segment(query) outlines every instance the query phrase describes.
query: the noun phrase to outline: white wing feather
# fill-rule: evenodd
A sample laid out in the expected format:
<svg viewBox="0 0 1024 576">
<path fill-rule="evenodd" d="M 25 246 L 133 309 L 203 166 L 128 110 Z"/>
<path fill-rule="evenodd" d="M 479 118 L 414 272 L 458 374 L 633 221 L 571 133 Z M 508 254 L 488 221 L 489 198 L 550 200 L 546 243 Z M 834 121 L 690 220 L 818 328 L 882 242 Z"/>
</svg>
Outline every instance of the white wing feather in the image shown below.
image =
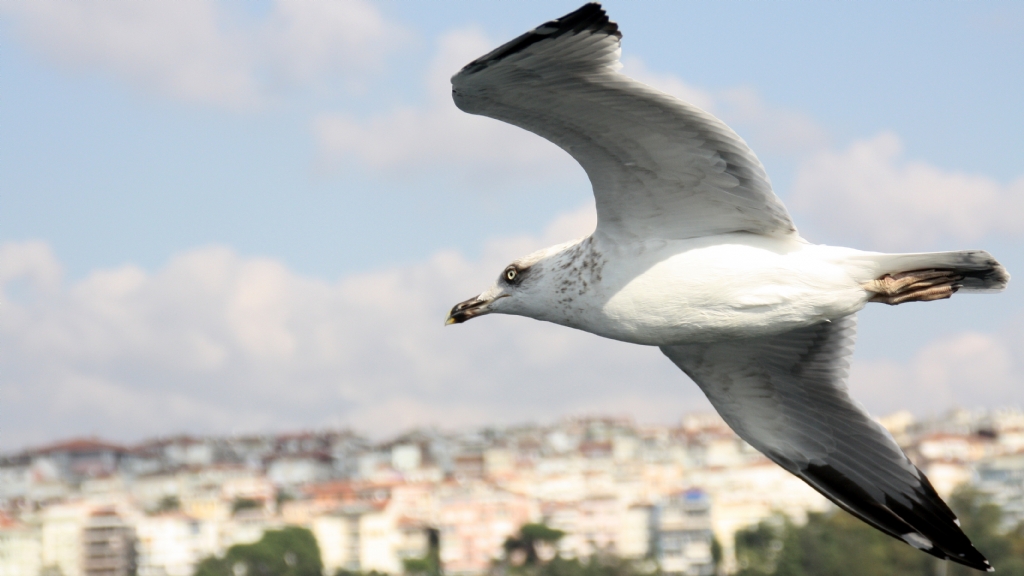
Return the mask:
<svg viewBox="0 0 1024 576">
<path fill-rule="evenodd" d="M 454 103 L 464 111 L 499 119 L 535 133 L 562 147 L 584 167 L 593 185 L 598 215 L 598 231 L 616 237 L 679 239 L 742 231 L 778 236 L 797 232 L 785 208 L 774 192 L 760 162 L 742 139 L 719 119 L 697 108 L 619 73 L 619 31 L 597 4 L 589 4 L 573 13 L 541 26 L 467 65 L 452 78 Z"/>
</svg>

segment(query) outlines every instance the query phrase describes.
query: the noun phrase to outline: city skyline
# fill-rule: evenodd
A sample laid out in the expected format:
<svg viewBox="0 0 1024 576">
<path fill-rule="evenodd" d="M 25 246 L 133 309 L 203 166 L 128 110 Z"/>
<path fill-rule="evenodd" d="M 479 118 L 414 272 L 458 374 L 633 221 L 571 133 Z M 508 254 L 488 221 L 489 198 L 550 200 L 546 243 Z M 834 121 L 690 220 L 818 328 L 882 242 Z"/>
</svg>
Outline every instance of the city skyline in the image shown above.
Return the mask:
<svg viewBox="0 0 1024 576">
<path fill-rule="evenodd" d="M 425 434 L 454 438 L 507 433 L 530 429 L 554 429 L 561 426 L 597 422 L 639 429 L 685 429 L 689 427 L 716 426 L 733 433 L 718 413 L 709 407 L 706 411 L 685 412 L 672 422 L 641 421 L 626 413 L 587 413 L 565 414 L 551 419 L 446 427 L 432 424 L 412 426 L 384 436 L 376 436 L 354 427 L 325 427 L 284 430 L 239 430 L 226 433 L 202 434 L 183 430 L 170 433 L 140 438 L 130 442 L 123 442 L 93 434 L 82 434 L 51 438 L 41 443 L 16 447 L 0 452 L 0 458 L 40 452 L 47 452 L 62 447 L 93 444 L 119 450 L 129 451 L 142 447 L 180 442 L 215 441 L 231 441 L 237 439 L 267 439 L 285 441 L 323 436 L 348 438 L 359 442 L 367 450 L 402 444 L 404 440 Z M 903 427 L 915 425 L 924 429 L 939 428 L 966 418 L 975 421 L 997 420 L 1002 416 L 1024 413 L 1020 406 L 1004 406 L 996 409 L 971 409 L 955 407 L 943 413 L 919 418 L 909 410 L 903 409 L 873 417 L 890 429 L 893 422 Z"/>
<path fill-rule="evenodd" d="M 35 576 L 59 570 L 66 576 L 93 576 L 114 565 L 126 576 L 192 576 L 204 561 L 231 558 L 235 545 L 252 545 L 283 530 L 308 530 L 307 536 L 316 540 L 326 576 L 345 571 L 415 573 L 408 563 L 428 554 L 427 528 L 435 531 L 446 573 L 469 575 L 486 574 L 498 562 L 507 561 L 504 544 L 524 524 L 541 523 L 565 534 L 547 554 L 584 561 L 607 554 L 661 568 L 662 573 L 695 576 L 735 572 L 744 566 L 737 533 L 772 526 L 842 521 L 843 513 L 821 495 L 743 442 L 713 413 L 686 415 L 677 425 L 640 425 L 618 417 L 569 418 L 555 423 L 450 433 L 419 430 L 377 445 L 351 434 L 330 432 L 257 436 L 164 438 L 128 448 L 89 440 L 56 444 L 0 458 L 0 572 Z M 942 497 L 956 506 L 956 493 L 974 494 L 976 504 L 996 507 L 988 528 L 1005 541 L 1003 547 L 985 539 L 997 569 L 1012 561 L 1009 545 L 1024 518 L 1024 410 L 986 413 L 955 412 L 933 421 L 918 422 L 906 411 L 881 420 Z M 879 534 L 898 553 L 933 567 L 931 557 Z M 972 515 L 962 510 L 965 530 L 977 534 Z"/>
</svg>

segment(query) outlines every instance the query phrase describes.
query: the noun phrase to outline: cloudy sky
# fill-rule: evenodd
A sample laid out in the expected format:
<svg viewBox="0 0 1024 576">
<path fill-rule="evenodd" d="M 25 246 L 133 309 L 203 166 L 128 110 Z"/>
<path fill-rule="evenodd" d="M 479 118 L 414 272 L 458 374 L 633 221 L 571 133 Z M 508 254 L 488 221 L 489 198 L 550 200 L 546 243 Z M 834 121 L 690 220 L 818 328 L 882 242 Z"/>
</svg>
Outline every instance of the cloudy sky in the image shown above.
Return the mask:
<svg viewBox="0 0 1024 576">
<path fill-rule="evenodd" d="M 587 178 L 565 153 L 537 137 L 491 120 L 461 114 L 450 101 L 448 78 L 466 62 L 525 30 L 577 7 L 577 2 L 368 2 L 363 0 L 230 2 L 183 0 L 172 2 L 0 0 L 0 450 L 90 433 L 121 441 L 172 433 L 222 433 L 352 426 L 379 437 L 413 425 L 455 426 L 549 420 L 568 414 L 615 414 L 664 423 L 708 406 L 696 388 L 654 349 L 627 345 L 522 318 L 494 317 L 443 329 L 446 309 L 485 287 L 509 260 L 531 249 L 588 233 L 594 220 Z M 622 28 L 625 72 L 710 110 L 734 126 L 759 155 L 802 232 L 810 241 L 887 251 L 987 248 L 1020 277 L 1024 263 L 1024 5 L 1009 3 L 610 2 L 605 7 Z M 1005 294 L 864 310 L 851 388 L 874 414 L 907 408 L 924 417 L 950 408 L 1024 405 L 1024 289 L 1018 281 Z"/>
</svg>

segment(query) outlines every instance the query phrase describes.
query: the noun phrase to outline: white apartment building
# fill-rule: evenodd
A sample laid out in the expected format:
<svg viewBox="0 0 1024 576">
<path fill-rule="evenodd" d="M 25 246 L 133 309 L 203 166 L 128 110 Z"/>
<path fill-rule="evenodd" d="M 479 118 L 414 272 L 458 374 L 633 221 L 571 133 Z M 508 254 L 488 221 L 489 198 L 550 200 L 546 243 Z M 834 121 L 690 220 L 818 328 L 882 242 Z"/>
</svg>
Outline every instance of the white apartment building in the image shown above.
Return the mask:
<svg viewBox="0 0 1024 576">
<path fill-rule="evenodd" d="M 197 563 L 206 557 L 222 551 L 217 524 L 198 520 L 177 512 L 172 512 L 150 516 L 140 516 L 135 522 L 135 532 L 137 540 L 137 576 L 191 576 Z"/>
<path fill-rule="evenodd" d="M 613 494 L 601 497 L 594 497 L 570 503 L 560 502 L 543 505 L 544 524 L 567 533 L 558 543 L 559 554 L 568 557 L 585 558 L 598 553 L 611 553 L 621 557 L 638 559 L 648 555 L 652 549 L 652 507 L 634 504 Z"/>
<path fill-rule="evenodd" d="M 91 512 L 91 506 L 79 503 L 53 505 L 46 508 L 41 515 L 41 563 L 44 569 L 57 568 L 63 576 L 84 576 L 82 569 L 83 548 L 81 535 Z"/>
<path fill-rule="evenodd" d="M 343 506 L 332 512 L 318 516 L 313 519 L 311 528 L 320 549 L 325 572 L 331 574 L 340 569 L 369 572 L 375 571 L 399 575 L 403 570 L 402 559 L 420 557 L 427 551 L 423 527 L 419 523 L 403 521 L 387 503 L 360 503 Z"/>
<path fill-rule="evenodd" d="M 81 562 L 83 576 L 133 576 L 136 572 L 136 552 L 134 528 L 118 515 L 114 508 L 98 508 L 91 512 L 80 534 L 82 555 Z"/>
<path fill-rule="evenodd" d="M 667 576 L 710 576 L 716 573 L 712 551 L 713 536 L 711 516 L 711 499 L 704 491 L 692 489 L 671 495 L 654 508 L 654 550 L 662 570 Z"/>
<path fill-rule="evenodd" d="M 42 568 L 42 551 L 41 532 L 37 526 L 23 524 L 0 514 L 0 576 L 38 576 Z"/>
<path fill-rule="evenodd" d="M 517 532 L 521 525 L 540 520 L 540 512 L 536 501 L 525 496 L 506 491 L 483 482 L 476 482 L 466 485 L 441 486 L 437 524 L 440 529 L 441 560 L 446 572 L 450 574 L 477 574 L 486 570 L 494 560 L 500 558 L 503 551 L 502 545 L 507 538 Z"/>
</svg>

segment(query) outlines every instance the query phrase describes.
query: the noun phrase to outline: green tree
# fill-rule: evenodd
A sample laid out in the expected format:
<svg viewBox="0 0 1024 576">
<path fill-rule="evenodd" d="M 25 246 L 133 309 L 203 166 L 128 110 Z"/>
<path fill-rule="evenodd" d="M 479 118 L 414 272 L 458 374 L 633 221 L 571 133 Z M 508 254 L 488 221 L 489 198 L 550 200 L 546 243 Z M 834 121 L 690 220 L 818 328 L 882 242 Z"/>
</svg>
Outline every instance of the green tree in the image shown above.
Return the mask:
<svg viewBox="0 0 1024 576">
<path fill-rule="evenodd" d="M 259 500 L 248 498 L 236 498 L 232 504 L 232 515 L 242 510 L 255 509 L 262 508 L 264 504 Z"/>
<path fill-rule="evenodd" d="M 949 503 L 961 522 L 961 527 L 971 538 L 977 549 L 985 555 L 1001 576 L 1024 576 L 1024 524 L 1019 525 L 1014 529 L 1007 531 L 1000 530 L 1003 520 L 1002 510 L 996 505 L 990 502 L 982 493 L 971 487 L 965 485 L 957 489 L 951 497 Z M 948 576 L 964 576 L 978 573 L 964 566 L 951 564 Z"/>
<path fill-rule="evenodd" d="M 713 563 L 716 573 L 718 572 L 718 568 L 721 564 L 723 557 L 723 552 L 721 544 L 717 538 L 713 536 L 711 546 L 711 551 Z"/>
<path fill-rule="evenodd" d="M 154 510 L 155 513 L 167 512 L 172 511 L 176 511 L 180 509 L 180 500 L 177 496 L 169 495 L 170 496 L 165 496 L 158 502 L 157 506 Z"/>
<path fill-rule="evenodd" d="M 408 576 L 429 576 L 432 566 L 427 558 L 406 558 L 402 560 L 403 566 L 403 572 Z"/>
<path fill-rule="evenodd" d="M 656 564 L 625 559 L 608 554 L 596 554 L 584 559 L 568 559 L 557 557 L 546 563 L 532 567 L 523 566 L 516 570 L 511 570 L 512 574 L 521 574 L 525 576 L 652 576 L 660 574 Z"/>
<path fill-rule="evenodd" d="M 917 574 L 932 576 L 935 562 L 933 558 L 878 531 L 846 513 L 838 511 L 830 514 L 810 514 L 806 525 L 799 527 L 789 524 L 780 551 L 775 576 L 803 576 L 855 574 L 871 574 L 875 576 L 904 576 Z"/>
<path fill-rule="evenodd" d="M 775 574 L 777 558 L 783 546 L 783 541 L 789 528 L 788 519 L 783 516 L 777 516 L 767 520 L 762 521 L 756 525 L 740 530 L 734 535 L 736 559 L 740 569 L 738 574 L 742 576 L 755 576 Z"/>
<path fill-rule="evenodd" d="M 943 568 L 938 560 L 874 529 L 844 511 L 824 514 L 809 514 L 806 525 L 796 526 L 784 518 L 774 518 L 740 531 L 735 535 L 736 555 L 740 568 L 737 576 L 837 576 L 870 574 L 874 576 L 933 576 L 945 569 L 948 576 L 969 576 L 979 572 L 951 562 Z M 951 506 L 960 519 L 963 530 L 1003 576 L 1024 576 L 1024 524 L 1009 532 L 1001 530 L 1002 516 L 1000 509 L 975 490 L 964 488 L 957 491 L 950 499 Z"/>
<path fill-rule="evenodd" d="M 516 535 L 508 537 L 503 545 L 506 556 L 510 561 L 518 553 L 524 556 L 522 564 L 529 566 L 537 565 L 539 562 L 538 545 L 543 544 L 554 546 L 565 535 L 564 531 L 551 528 L 543 524 L 535 523 L 529 523 L 522 526 Z"/>
<path fill-rule="evenodd" d="M 429 527 L 425 529 L 428 544 L 425 557 L 419 558 L 408 558 L 403 560 L 403 565 L 404 573 L 408 576 L 440 576 L 443 574 L 440 557 L 440 531 L 435 528 Z"/>
<path fill-rule="evenodd" d="M 223 558 L 209 557 L 200 562 L 195 571 L 195 576 L 321 576 L 323 568 L 319 549 L 315 539 L 308 529 L 296 527 L 287 527 L 281 530 L 266 531 L 257 543 L 231 546 Z"/>
<path fill-rule="evenodd" d="M 509 537 L 504 544 L 505 556 L 503 561 L 495 565 L 491 573 L 512 576 L 651 576 L 659 574 L 657 565 L 652 561 L 639 561 L 620 558 L 610 553 L 598 553 L 584 559 L 574 558 L 563 558 L 556 553 L 550 560 L 543 561 L 537 549 L 545 545 L 554 547 L 566 533 L 542 524 L 531 523 L 523 525 L 516 535 Z"/>
</svg>

